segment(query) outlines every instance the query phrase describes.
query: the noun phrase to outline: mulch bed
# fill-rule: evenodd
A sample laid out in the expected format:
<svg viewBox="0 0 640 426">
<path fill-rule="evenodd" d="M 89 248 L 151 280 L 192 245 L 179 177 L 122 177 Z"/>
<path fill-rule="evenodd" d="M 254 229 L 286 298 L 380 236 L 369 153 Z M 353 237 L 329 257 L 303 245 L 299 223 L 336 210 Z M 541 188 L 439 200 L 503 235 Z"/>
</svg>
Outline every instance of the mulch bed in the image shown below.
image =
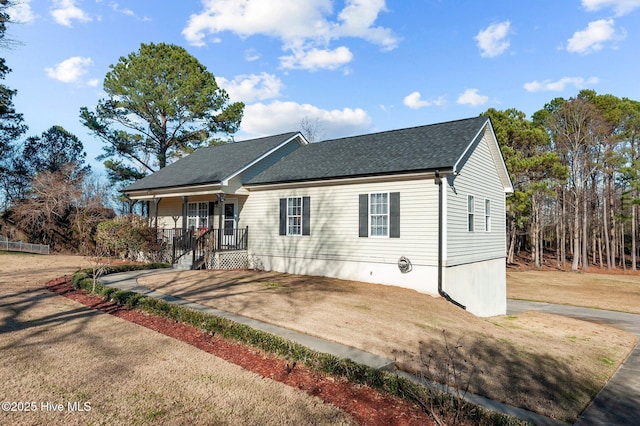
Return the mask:
<svg viewBox="0 0 640 426">
<path fill-rule="evenodd" d="M 433 420 L 423 411 L 416 406 L 398 398 L 383 394 L 366 386 L 355 384 L 343 379 L 321 374 L 300 365 L 290 368 L 286 360 L 262 352 L 245 345 L 205 334 L 197 328 L 138 310 L 131 310 L 111 302 L 106 302 L 102 297 L 73 289 L 70 277 L 63 277 L 46 283 L 48 290 L 93 308 L 156 331 L 189 344 L 252 372 L 301 390 L 339 408 L 352 416 L 359 424 L 368 425 L 434 425 Z"/>
</svg>

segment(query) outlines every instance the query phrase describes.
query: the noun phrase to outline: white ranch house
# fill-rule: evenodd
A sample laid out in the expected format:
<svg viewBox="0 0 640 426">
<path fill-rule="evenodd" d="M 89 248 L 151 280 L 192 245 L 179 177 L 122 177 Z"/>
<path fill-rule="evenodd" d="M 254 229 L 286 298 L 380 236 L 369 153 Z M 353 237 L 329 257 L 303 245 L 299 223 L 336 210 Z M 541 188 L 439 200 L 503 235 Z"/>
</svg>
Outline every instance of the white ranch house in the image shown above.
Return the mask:
<svg viewBox="0 0 640 426">
<path fill-rule="evenodd" d="M 254 268 L 298 274 L 317 275 L 411 288 L 421 292 L 442 296 L 479 316 L 501 315 L 506 313 L 506 281 L 505 194 L 513 190 L 490 120 L 484 116 L 462 120 L 313 143 L 308 143 L 299 132 L 295 132 L 204 148 L 125 188 L 124 192 L 131 200 L 147 202 L 149 215 L 172 254 L 173 261 L 190 267 L 231 268 Z"/>
</svg>

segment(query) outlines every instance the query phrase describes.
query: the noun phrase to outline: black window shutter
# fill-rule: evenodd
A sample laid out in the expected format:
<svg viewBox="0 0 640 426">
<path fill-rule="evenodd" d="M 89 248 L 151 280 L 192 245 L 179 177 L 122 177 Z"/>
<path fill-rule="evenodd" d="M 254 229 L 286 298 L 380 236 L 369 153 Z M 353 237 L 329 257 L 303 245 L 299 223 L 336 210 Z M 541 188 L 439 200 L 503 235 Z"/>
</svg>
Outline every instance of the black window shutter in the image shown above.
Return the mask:
<svg viewBox="0 0 640 426">
<path fill-rule="evenodd" d="M 390 194 L 390 220 L 389 237 L 394 238 L 400 238 L 400 192 L 394 192 Z"/>
<path fill-rule="evenodd" d="M 359 237 L 368 237 L 368 194 L 359 194 Z"/>
<path fill-rule="evenodd" d="M 302 235 L 310 235 L 310 197 L 306 196 L 308 197 L 303 197 L 302 208 Z"/>
<path fill-rule="evenodd" d="M 286 235 L 286 229 L 287 207 L 287 199 L 283 197 L 280 201 L 279 223 L 279 235 Z"/>
</svg>

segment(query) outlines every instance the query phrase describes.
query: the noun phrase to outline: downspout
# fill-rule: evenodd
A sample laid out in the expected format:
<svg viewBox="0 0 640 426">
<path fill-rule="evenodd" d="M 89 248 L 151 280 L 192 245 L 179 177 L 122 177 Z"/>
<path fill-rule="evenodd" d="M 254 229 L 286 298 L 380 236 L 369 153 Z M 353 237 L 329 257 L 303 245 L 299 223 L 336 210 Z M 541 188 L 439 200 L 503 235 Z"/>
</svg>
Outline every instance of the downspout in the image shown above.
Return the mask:
<svg viewBox="0 0 640 426">
<path fill-rule="evenodd" d="M 449 302 L 465 310 L 466 310 L 466 306 L 465 306 L 451 298 L 442 288 L 443 268 L 443 195 L 443 189 L 442 180 L 440 176 L 439 170 L 435 170 L 435 184 L 438 185 L 438 237 L 438 293 Z"/>
</svg>

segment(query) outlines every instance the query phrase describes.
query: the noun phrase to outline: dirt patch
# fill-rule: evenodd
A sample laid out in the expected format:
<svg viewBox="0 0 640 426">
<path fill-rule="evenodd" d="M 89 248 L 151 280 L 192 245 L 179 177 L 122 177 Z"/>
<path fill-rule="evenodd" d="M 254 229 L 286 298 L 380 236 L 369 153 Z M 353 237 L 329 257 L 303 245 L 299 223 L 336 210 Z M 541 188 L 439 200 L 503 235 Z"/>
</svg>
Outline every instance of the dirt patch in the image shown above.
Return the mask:
<svg viewBox="0 0 640 426">
<path fill-rule="evenodd" d="M 355 347 L 394 359 L 399 367 L 435 379 L 444 379 L 487 397 L 563 420 L 573 421 L 608 380 L 635 344 L 635 336 L 612 328 L 548 314 L 534 313 L 485 319 L 478 318 L 438 298 L 402 288 L 326 278 L 263 272 L 233 271 L 183 271 L 146 276 L 139 282 L 159 291 L 219 309 L 239 314 Z M 441 360 L 457 365 L 456 380 Z"/>
</svg>

